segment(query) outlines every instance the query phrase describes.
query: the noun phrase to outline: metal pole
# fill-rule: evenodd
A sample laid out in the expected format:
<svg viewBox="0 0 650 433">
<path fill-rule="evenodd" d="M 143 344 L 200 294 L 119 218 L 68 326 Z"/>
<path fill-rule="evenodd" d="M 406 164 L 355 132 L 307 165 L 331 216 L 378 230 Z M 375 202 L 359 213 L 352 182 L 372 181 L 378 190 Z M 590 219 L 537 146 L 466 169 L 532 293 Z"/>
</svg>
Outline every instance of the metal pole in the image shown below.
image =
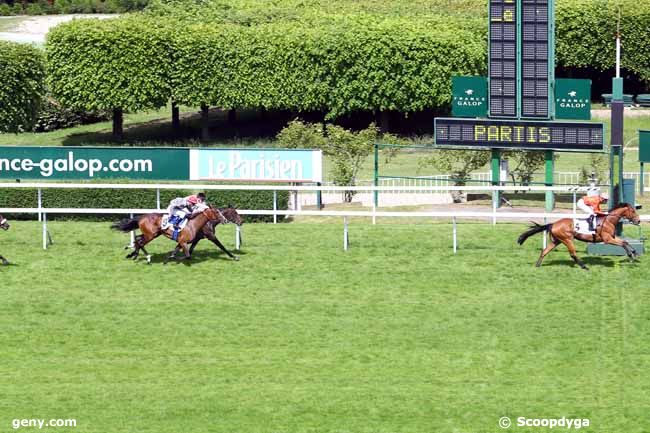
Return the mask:
<svg viewBox="0 0 650 433">
<path fill-rule="evenodd" d="M 500 150 L 496 149 L 492 149 L 491 164 L 491 168 L 492 186 L 496 186 L 500 185 L 500 168 L 501 154 Z M 493 206 L 500 207 L 500 191 L 493 191 Z"/>
<path fill-rule="evenodd" d="M 275 189 L 273 192 L 273 212 L 274 210 L 273 219 L 273 223 L 276 224 L 277 224 L 277 213 L 276 215 L 277 209 L 277 192 Z"/>
<path fill-rule="evenodd" d="M 46 250 L 47 248 L 47 218 L 46 213 L 43 213 L 42 215 L 43 229 L 43 249 Z"/>
<path fill-rule="evenodd" d="M 372 224 L 375 225 L 376 225 L 376 216 L 377 204 L 376 200 L 373 200 L 373 209 Z M 377 192 L 376 190 L 375 193 Z"/>
<path fill-rule="evenodd" d="M 497 215 L 496 216 L 497 206 L 497 201 L 496 197 L 498 197 L 498 191 L 494 190 L 492 192 L 492 200 L 493 210 L 492 208 L 493 214 L 493 219 L 492 224 L 495 225 L 496 225 L 496 221 Z"/>
<path fill-rule="evenodd" d="M 42 205 L 42 189 L 40 188 L 38 188 L 38 210 L 39 208 L 38 217 L 38 221 L 41 221 L 42 217 L 41 213 Z"/>
<path fill-rule="evenodd" d="M 156 201 L 157 209 L 160 210 L 161 208 L 160 194 L 160 190 L 158 187 L 156 190 Z"/>
<path fill-rule="evenodd" d="M 545 185 L 552 187 L 554 182 L 554 156 L 553 151 L 545 151 Z M 553 191 L 546 191 L 546 197 L 545 201 L 546 205 L 546 211 L 549 212 L 554 209 L 554 196 Z"/>
<path fill-rule="evenodd" d="M 130 234 L 130 245 L 128 245 L 132 248 L 134 248 L 135 242 L 135 231 L 131 231 Z M 130 217 L 132 219 L 133 219 L 133 215 L 131 212 Z"/>
<path fill-rule="evenodd" d="M 344 251 L 348 251 L 349 245 L 348 225 L 348 221 L 347 217 L 344 217 L 344 235 L 343 239 L 344 245 Z"/>
<path fill-rule="evenodd" d="M 573 193 L 573 204 L 572 208 L 573 210 L 573 214 L 575 215 L 577 211 L 577 193 L 575 190 Z"/>
<path fill-rule="evenodd" d="M 379 147 L 377 143 L 375 143 L 374 148 L 374 180 L 373 184 L 376 188 L 378 186 L 379 172 Z M 378 190 L 373 191 L 373 195 L 374 207 L 378 206 Z"/>
<path fill-rule="evenodd" d="M 322 199 L 322 192 L 323 191 L 319 190 L 316 192 L 316 196 L 317 206 L 318 210 L 321 210 L 323 208 Z M 317 182 L 316 184 L 319 188 L 322 184 L 321 182 Z"/>
<path fill-rule="evenodd" d="M 644 192 L 644 164 L 642 161 L 640 164 L 640 178 L 639 183 L 640 195 L 643 196 Z"/>
<path fill-rule="evenodd" d="M 453 251 L 455 255 L 457 252 L 457 223 L 455 215 L 453 218 L 452 216 L 453 230 Z"/>
<path fill-rule="evenodd" d="M 238 224 L 236 227 L 236 237 L 235 241 L 236 249 L 237 250 L 239 251 L 241 246 L 241 228 Z"/>
</svg>

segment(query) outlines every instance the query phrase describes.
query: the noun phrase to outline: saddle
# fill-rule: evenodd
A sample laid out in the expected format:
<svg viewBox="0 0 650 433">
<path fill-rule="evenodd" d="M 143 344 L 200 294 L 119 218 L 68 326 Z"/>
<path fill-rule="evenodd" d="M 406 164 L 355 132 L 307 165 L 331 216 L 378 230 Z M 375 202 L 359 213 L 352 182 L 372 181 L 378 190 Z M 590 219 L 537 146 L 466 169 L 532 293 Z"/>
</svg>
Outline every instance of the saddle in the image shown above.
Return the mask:
<svg viewBox="0 0 650 433">
<path fill-rule="evenodd" d="M 595 235 L 597 230 L 602 224 L 606 216 L 590 216 L 586 218 L 574 219 L 574 229 L 577 233 L 587 235 Z M 593 230 L 590 223 L 590 219 L 593 219 Z"/>
<path fill-rule="evenodd" d="M 177 240 L 180 231 L 182 231 L 189 221 L 185 212 L 181 211 L 176 211 L 172 216 L 164 215 L 161 221 L 161 230 L 166 231 L 171 228 L 173 230 L 172 235 L 172 240 Z"/>
</svg>

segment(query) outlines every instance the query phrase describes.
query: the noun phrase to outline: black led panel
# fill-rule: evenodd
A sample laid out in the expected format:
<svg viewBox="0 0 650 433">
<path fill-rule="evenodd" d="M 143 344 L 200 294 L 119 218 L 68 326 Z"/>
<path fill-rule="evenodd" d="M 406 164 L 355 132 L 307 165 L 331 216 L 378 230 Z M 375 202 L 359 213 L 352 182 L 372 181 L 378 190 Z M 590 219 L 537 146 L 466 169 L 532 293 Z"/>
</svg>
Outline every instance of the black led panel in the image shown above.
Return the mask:
<svg viewBox="0 0 650 433">
<path fill-rule="evenodd" d="M 521 116 L 528 118 L 549 118 L 550 94 L 549 81 L 549 56 L 550 46 L 549 17 L 549 0 L 522 0 L 521 47 L 522 51 L 521 76 Z"/>
<path fill-rule="evenodd" d="M 489 94 L 489 108 L 491 117 L 517 117 L 517 8 L 515 0 L 490 0 L 490 18 L 489 77 L 490 81 Z"/>
<path fill-rule="evenodd" d="M 567 151 L 572 150 L 601 152 L 604 148 L 604 128 L 603 124 L 588 122 L 566 122 L 523 120 L 492 120 L 448 118 L 436 118 L 435 123 L 435 144 L 439 146 L 464 148 L 471 147 L 541 150 L 552 150 Z"/>
</svg>

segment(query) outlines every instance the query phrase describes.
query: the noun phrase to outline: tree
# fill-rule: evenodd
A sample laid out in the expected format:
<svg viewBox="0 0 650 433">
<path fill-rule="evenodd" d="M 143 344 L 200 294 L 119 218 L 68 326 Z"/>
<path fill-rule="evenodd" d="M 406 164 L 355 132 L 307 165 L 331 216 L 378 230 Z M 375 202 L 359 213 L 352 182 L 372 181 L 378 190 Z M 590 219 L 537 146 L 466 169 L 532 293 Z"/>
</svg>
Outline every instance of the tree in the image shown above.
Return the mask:
<svg viewBox="0 0 650 433">
<path fill-rule="evenodd" d="M 449 173 L 453 178 L 455 186 L 464 186 L 470 178 L 471 172 L 485 166 L 490 160 L 490 151 L 466 150 L 440 150 L 434 152 L 431 156 L 420 159 L 419 164 L 420 168 L 432 166 L 442 173 Z M 452 193 L 455 202 L 465 201 L 465 194 L 461 191 Z"/>
<path fill-rule="evenodd" d="M 278 143 L 281 147 L 290 148 L 317 148 L 322 150 L 325 155 L 329 157 L 333 165 L 332 175 L 335 185 L 356 186 L 357 176 L 363 164 L 374 149 L 374 145 L 379 137 L 379 130 L 373 122 L 366 129 L 356 132 L 348 130 L 336 125 L 328 124 L 324 126 L 320 124 L 308 124 L 297 120 L 292 122 L 277 135 Z M 351 201 L 354 193 L 348 190 L 345 197 L 347 202 Z"/>
<path fill-rule="evenodd" d="M 44 63 L 43 58 L 39 50 L 28 45 L 5 42 L 0 42 L 0 132 L 18 132 L 30 130 L 37 117 L 42 98 L 45 92 L 44 83 Z"/>
<path fill-rule="evenodd" d="M 534 173 L 543 167 L 545 162 L 545 151 L 528 151 L 514 150 L 504 153 L 503 157 L 513 163 L 514 168 L 510 167 L 509 172 L 514 182 L 519 181 L 521 185 L 528 185 L 533 181 Z"/>
</svg>

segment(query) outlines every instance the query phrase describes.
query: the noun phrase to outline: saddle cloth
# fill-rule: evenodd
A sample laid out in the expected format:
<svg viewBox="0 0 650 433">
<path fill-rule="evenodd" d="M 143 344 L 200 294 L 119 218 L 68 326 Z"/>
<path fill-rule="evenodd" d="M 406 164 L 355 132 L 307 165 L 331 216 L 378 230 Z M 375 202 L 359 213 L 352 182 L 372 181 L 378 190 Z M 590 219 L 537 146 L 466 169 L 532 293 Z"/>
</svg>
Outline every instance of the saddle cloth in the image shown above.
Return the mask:
<svg viewBox="0 0 650 433">
<path fill-rule="evenodd" d="M 180 223 L 178 223 L 179 231 L 183 229 L 187 224 L 189 220 L 185 217 L 187 216 L 185 212 L 179 210 L 172 215 L 180 220 Z M 170 221 L 169 215 L 164 215 L 161 222 L 161 230 L 165 231 L 168 229 L 173 227 L 173 221 Z"/>
<path fill-rule="evenodd" d="M 591 235 L 595 234 L 595 231 L 589 230 L 589 224 L 587 219 L 573 219 L 574 227 L 575 232 L 580 234 Z M 597 229 L 600 226 L 603 220 L 602 216 L 595 219 L 595 225 Z"/>
</svg>

